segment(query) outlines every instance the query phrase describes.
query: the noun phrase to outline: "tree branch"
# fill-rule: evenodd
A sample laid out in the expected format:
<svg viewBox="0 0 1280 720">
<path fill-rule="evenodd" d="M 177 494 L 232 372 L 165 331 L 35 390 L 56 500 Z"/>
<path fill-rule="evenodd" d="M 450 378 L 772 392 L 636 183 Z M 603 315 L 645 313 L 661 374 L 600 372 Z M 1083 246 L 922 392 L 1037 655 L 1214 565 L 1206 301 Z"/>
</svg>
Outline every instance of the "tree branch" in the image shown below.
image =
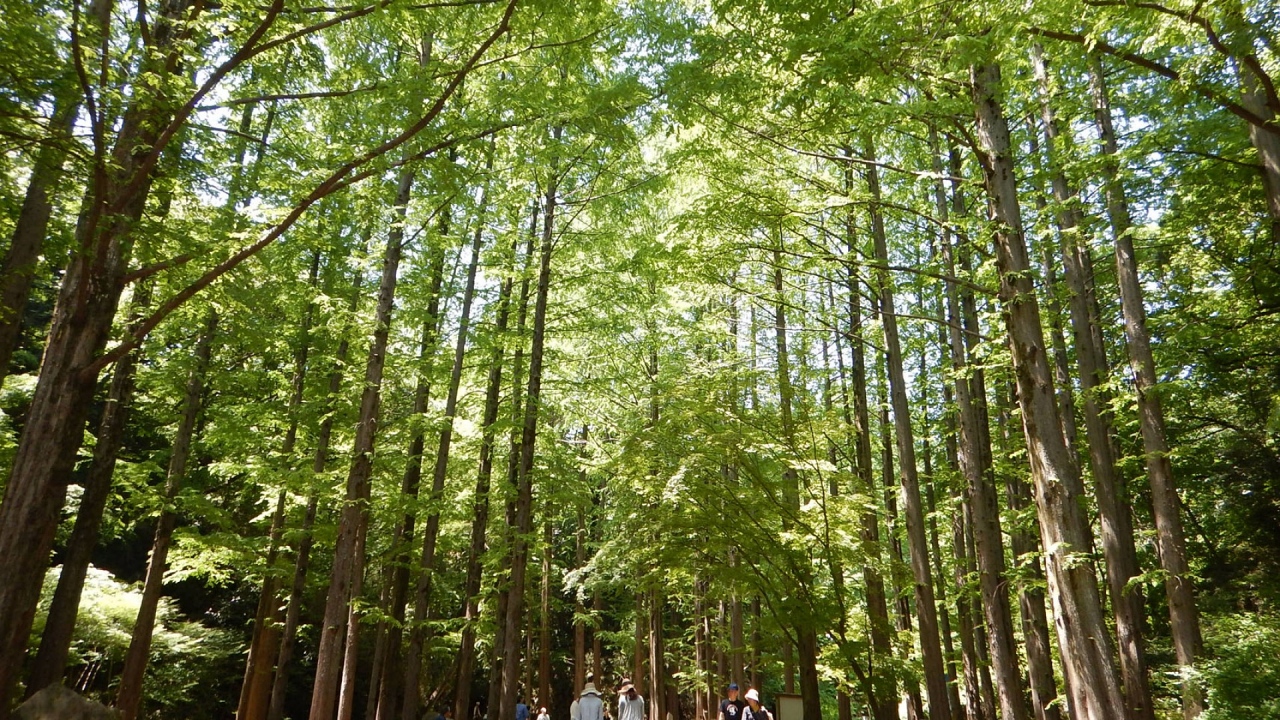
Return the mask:
<svg viewBox="0 0 1280 720">
<path fill-rule="evenodd" d="M 296 223 L 312 205 L 331 194 L 387 169 L 394 169 L 467 139 L 484 138 L 516 123 L 507 123 L 493 127 L 467 138 L 448 138 L 418 153 L 412 154 L 386 168 L 375 168 L 356 171 L 409 141 L 434 121 L 460 86 L 464 78 L 494 43 L 508 31 L 518 0 L 508 0 L 506 10 L 492 33 L 479 45 L 420 119 L 402 133 L 343 165 L 326 178 L 283 219 L 257 241 L 239 251 L 206 272 L 198 279 L 165 302 L 118 345 L 83 369 L 82 377 L 89 379 L 96 378 L 103 368 L 114 362 L 141 343 L 143 339 L 171 313 L 192 297 L 225 274 L 270 245 Z"/>
<path fill-rule="evenodd" d="M 1180 72 L 1168 66 L 1140 55 L 1121 49 L 1102 41 L 1080 34 L 1055 31 L 1037 27 L 1030 27 L 1026 30 L 1033 35 L 1073 43 L 1111 55 L 1184 85 L 1197 94 L 1255 126 L 1280 137 L 1280 127 L 1208 87 L 1198 84 L 1188 83 Z"/>
</svg>

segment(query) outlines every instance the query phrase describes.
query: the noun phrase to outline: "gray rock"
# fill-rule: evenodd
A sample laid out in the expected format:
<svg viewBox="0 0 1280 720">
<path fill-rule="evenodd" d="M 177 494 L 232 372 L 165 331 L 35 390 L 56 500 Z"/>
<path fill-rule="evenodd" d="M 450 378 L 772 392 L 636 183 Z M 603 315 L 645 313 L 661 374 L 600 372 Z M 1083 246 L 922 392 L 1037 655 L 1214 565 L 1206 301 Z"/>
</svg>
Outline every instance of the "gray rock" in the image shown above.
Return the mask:
<svg viewBox="0 0 1280 720">
<path fill-rule="evenodd" d="M 41 690 L 16 709 L 14 716 L 15 720 L 118 720 L 119 716 L 115 711 L 100 704 L 89 700 L 57 683 Z"/>
</svg>

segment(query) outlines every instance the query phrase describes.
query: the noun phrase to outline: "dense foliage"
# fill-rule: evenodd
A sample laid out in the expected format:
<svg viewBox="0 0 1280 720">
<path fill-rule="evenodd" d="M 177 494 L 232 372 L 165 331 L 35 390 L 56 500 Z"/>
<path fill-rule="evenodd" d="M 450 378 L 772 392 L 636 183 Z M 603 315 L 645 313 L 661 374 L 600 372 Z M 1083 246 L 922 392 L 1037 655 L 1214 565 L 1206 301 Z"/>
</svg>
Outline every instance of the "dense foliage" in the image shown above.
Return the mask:
<svg viewBox="0 0 1280 720">
<path fill-rule="evenodd" d="M 30 694 L 57 681 L 134 717 L 411 720 L 437 708 L 510 720 L 521 694 L 564 720 L 589 671 L 603 690 L 634 678 L 655 720 L 711 717 L 729 681 L 802 698 L 805 719 L 1062 720 L 1280 718 L 1280 507 L 1280 11 L 1267 3 L 1109 0 L 1011 3 L 474 0 L 439 2 L 0 0 L 0 231 L 8 241 L 0 274 L 0 720 Z"/>
</svg>

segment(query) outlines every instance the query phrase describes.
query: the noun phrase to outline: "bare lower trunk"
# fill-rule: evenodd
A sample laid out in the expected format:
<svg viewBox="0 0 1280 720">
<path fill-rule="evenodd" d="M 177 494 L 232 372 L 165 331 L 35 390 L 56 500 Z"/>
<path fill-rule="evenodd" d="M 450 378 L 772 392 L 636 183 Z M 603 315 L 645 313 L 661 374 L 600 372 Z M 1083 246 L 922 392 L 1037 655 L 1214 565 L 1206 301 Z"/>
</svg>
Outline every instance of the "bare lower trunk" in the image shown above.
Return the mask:
<svg viewBox="0 0 1280 720">
<path fill-rule="evenodd" d="M 1172 633 L 1179 666 L 1192 667 L 1201 650 L 1202 643 L 1192 581 L 1189 575 L 1176 483 L 1171 466 L 1162 410 L 1135 249 L 1132 238 L 1132 223 L 1115 156 L 1118 150 L 1110 112 L 1110 104 L 1100 62 L 1095 57 L 1090 64 L 1096 120 L 1102 141 L 1105 160 L 1103 167 L 1107 207 L 1115 242 L 1117 276 L 1130 363 L 1136 388 L 1140 424 L 1157 534 L 1157 547 L 1165 574 Z M 1263 158 L 1273 225 L 1273 242 L 1280 242 L 1280 141 L 1274 134 L 1249 126 L 1255 145 L 1263 144 L 1271 149 Z M 1184 718 L 1192 720 L 1203 710 L 1203 697 L 1194 682 L 1185 682 L 1183 689 Z"/>
<path fill-rule="evenodd" d="M 124 720 L 133 720 L 138 716 L 143 694 L 143 681 L 150 654 L 151 643 L 157 611 L 163 587 L 163 577 L 167 569 L 167 556 L 177 518 L 176 509 L 172 507 L 185 480 L 191 444 L 194 437 L 197 419 L 202 407 L 204 386 L 217 320 L 216 314 L 211 310 L 208 314 L 204 330 L 195 348 L 195 365 L 190 373 L 183 402 L 183 413 L 175 435 L 165 488 L 165 505 L 158 520 L 142 593 L 142 597 L 129 648 L 125 657 L 115 703 L 115 707 Z"/>
<path fill-rule="evenodd" d="M 351 591 L 352 602 L 348 603 L 348 615 L 344 645 L 342 671 L 337 708 L 337 720 L 351 720 L 354 712 L 358 660 L 360 616 L 355 603 L 363 593 L 365 546 L 365 537 L 359 537 L 357 543 L 355 555 L 358 565 L 355 571 Z M 367 526 L 368 522 L 368 511 L 367 506 L 362 523 Z"/>
<path fill-rule="evenodd" d="M 549 519 L 543 519 L 543 542 L 540 579 L 538 642 L 538 701 L 541 706 L 551 707 L 551 598 L 552 570 L 553 532 Z"/>
<path fill-rule="evenodd" d="M 1003 305 L 1036 492 L 1036 499 L 1047 560 L 1050 592 L 1054 600 L 1060 653 L 1071 680 L 1072 708 L 1078 720 L 1120 720 L 1125 714 L 1118 675 L 1113 664 L 1111 642 L 1103 616 L 1096 577 L 1090 564 L 1078 558 L 1091 547 L 1092 538 L 1082 513 L 1079 471 L 1064 441 L 1041 325 L 1022 228 L 1007 124 L 994 93 L 1000 82 L 998 65 L 973 66 L 972 77 L 979 139 L 996 228 L 995 243 L 1001 282 L 999 296 Z"/>
<path fill-rule="evenodd" d="M 655 588 L 649 591 L 649 615 L 648 619 L 649 639 L 649 666 L 650 672 L 649 695 L 649 713 L 651 720 L 664 720 L 667 707 L 666 700 L 665 656 L 665 639 L 663 610 L 665 598 L 661 590 Z"/>
</svg>

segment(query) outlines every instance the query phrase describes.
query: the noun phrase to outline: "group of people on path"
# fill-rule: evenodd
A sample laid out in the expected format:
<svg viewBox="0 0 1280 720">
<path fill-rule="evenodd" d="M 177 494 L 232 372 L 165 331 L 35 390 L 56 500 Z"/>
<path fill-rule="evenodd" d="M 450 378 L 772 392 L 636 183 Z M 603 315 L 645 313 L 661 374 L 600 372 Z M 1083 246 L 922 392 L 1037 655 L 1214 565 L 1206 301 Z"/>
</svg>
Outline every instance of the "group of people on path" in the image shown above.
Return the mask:
<svg viewBox="0 0 1280 720">
<path fill-rule="evenodd" d="M 748 689 L 744 699 L 739 699 L 739 685 L 732 681 L 727 688 L 726 697 L 720 704 L 717 720 L 773 720 L 772 714 L 761 704 L 758 691 L 754 688 Z M 570 706 L 570 720 L 606 720 L 608 715 L 603 694 L 595 687 L 593 674 L 588 674 L 583 688 Z M 639 694 L 632 680 L 624 678 L 618 689 L 617 720 L 646 720 L 644 698 Z M 541 714 L 537 720 L 548 720 Z M 530 720 L 527 716 L 516 720 Z"/>
</svg>

